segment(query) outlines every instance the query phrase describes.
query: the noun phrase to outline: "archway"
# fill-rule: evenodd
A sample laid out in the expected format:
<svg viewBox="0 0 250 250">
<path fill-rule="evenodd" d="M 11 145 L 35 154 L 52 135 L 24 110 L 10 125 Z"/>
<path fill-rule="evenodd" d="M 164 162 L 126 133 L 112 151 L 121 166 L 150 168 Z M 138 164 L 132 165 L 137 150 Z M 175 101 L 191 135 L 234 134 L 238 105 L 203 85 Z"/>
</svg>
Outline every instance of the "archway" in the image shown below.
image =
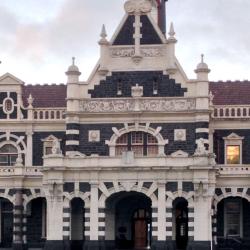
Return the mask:
<svg viewBox="0 0 250 250">
<path fill-rule="evenodd" d="M 147 196 L 141 193 L 135 192 L 119 192 L 109 197 L 106 201 L 106 240 L 110 240 L 114 241 L 116 249 L 131 249 L 146 248 L 150 246 L 151 242 L 151 221 L 152 223 L 151 214 L 152 214 L 151 201 Z"/>
<path fill-rule="evenodd" d="M 0 198 L 0 209 L 1 213 L 0 220 L 0 247 L 5 248 L 11 247 L 12 246 L 13 238 L 13 204 L 8 200 L 4 198 Z"/>
<path fill-rule="evenodd" d="M 242 197 L 228 197 L 223 199 L 218 203 L 217 208 L 217 242 L 219 246 L 224 247 L 228 247 L 239 248 L 245 246 L 250 248 L 250 212 L 249 214 L 250 208 L 250 202 Z"/>
<path fill-rule="evenodd" d="M 46 240 L 47 222 L 47 215 L 46 210 L 47 212 L 47 206 L 46 199 L 41 197 L 32 200 L 27 204 L 27 208 L 26 212 L 27 216 L 27 243 L 29 247 L 37 248 L 39 247 L 43 247 L 44 244 Z"/>
<path fill-rule="evenodd" d="M 182 250 L 186 249 L 188 241 L 188 202 L 183 198 L 178 198 L 173 201 L 173 230 L 175 238 L 176 244 L 176 246 L 178 250 Z"/>
<path fill-rule="evenodd" d="M 70 227 L 71 249 L 74 250 L 82 249 L 83 244 L 84 240 L 84 232 L 85 216 L 84 201 L 80 198 L 73 198 L 70 203 L 70 212 L 71 210 L 70 219 Z"/>
</svg>

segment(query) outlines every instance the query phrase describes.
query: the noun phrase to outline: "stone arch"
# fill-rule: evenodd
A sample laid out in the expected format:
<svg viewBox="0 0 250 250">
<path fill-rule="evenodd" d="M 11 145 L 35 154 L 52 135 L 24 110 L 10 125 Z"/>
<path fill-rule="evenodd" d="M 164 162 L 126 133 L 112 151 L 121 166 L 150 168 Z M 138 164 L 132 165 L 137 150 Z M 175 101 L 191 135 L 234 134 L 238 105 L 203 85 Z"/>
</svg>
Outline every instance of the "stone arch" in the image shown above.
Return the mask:
<svg viewBox="0 0 250 250">
<path fill-rule="evenodd" d="M 127 186 L 123 186 L 126 184 L 120 185 L 115 186 L 117 187 L 112 187 L 106 190 L 109 192 L 102 193 L 99 199 L 99 207 L 101 208 L 105 208 L 106 204 L 105 206 L 106 200 L 112 195 L 121 192 L 134 192 L 141 193 L 148 197 L 151 201 L 152 203 L 152 207 L 156 207 L 157 205 L 158 198 L 157 197 L 154 193 L 155 192 L 149 192 L 153 184 L 148 188 L 144 187 L 139 187 L 138 183 L 133 185 L 132 183 L 128 183 L 128 185 Z M 155 189 L 156 191 L 157 187 L 155 184 Z"/>
<path fill-rule="evenodd" d="M 159 153 L 159 155 L 165 155 L 164 148 L 165 145 L 168 144 L 168 140 L 165 140 L 161 134 L 162 127 L 158 126 L 156 129 L 149 126 L 151 125 L 148 123 L 145 125 L 141 125 L 138 123 L 133 124 L 135 125 L 129 126 L 127 125 L 129 124 L 124 124 L 124 127 L 118 130 L 116 127 L 113 127 L 112 129 L 114 133 L 111 137 L 110 140 L 105 142 L 109 147 L 109 150 L 110 156 L 115 156 L 115 148 L 117 139 L 123 135 L 127 133 L 132 132 L 138 131 L 143 132 L 150 134 L 156 138 L 158 143 Z"/>
<path fill-rule="evenodd" d="M 249 203 L 250 201 L 249 189 L 247 188 L 239 188 L 235 187 L 231 188 L 232 187 L 228 188 L 217 188 L 215 191 L 214 200 L 213 198 L 213 203 L 212 205 L 216 212 L 217 210 L 218 203 L 224 199 L 231 197 L 237 197 L 246 199 Z"/>
<path fill-rule="evenodd" d="M 0 195 L 0 198 L 8 200 L 8 201 L 14 205 L 15 200 L 15 196 L 12 196 L 8 195 L 5 191 L 5 193 Z"/>
<path fill-rule="evenodd" d="M 193 207 L 194 205 L 194 200 L 193 195 L 194 197 L 194 192 L 192 191 L 193 192 L 188 192 L 188 193 L 181 190 L 178 190 L 178 191 L 171 193 L 173 192 L 166 192 L 167 198 L 166 203 L 167 207 L 172 207 L 172 203 L 175 199 L 179 198 L 183 198 L 187 200 L 188 204 L 189 207 Z"/>
<path fill-rule="evenodd" d="M 74 199 L 74 198 L 78 198 L 83 199 L 81 200 L 85 203 L 85 207 L 90 207 L 90 192 L 83 192 L 79 191 L 81 192 L 74 192 L 68 193 L 64 192 L 64 198 L 63 205 L 64 207 L 68 207 L 70 203 L 70 201 Z"/>
<path fill-rule="evenodd" d="M 26 208 L 28 203 L 35 199 L 40 198 L 45 198 L 47 202 L 47 199 L 44 193 L 42 192 L 43 193 L 39 192 L 35 192 L 35 190 L 34 189 L 30 189 L 31 193 L 32 194 L 30 196 L 25 195 L 27 194 L 23 194 L 23 205 L 25 210 Z"/>
</svg>

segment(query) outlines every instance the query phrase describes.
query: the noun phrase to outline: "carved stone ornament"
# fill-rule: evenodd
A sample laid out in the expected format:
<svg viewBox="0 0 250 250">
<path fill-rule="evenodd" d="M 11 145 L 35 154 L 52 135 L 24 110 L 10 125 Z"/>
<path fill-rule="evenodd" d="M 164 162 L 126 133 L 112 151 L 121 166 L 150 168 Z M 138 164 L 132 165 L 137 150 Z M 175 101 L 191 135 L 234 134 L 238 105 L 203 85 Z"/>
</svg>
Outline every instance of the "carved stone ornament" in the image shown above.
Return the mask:
<svg viewBox="0 0 250 250">
<path fill-rule="evenodd" d="M 186 130 L 184 129 L 175 129 L 174 132 L 174 140 L 177 141 L 186 141 Z"/>
<path fill-rule="evenodd" d="M 56 138 L 53 140 L 52 153 L 56 155 L 61 154 L 62 154 L 61 148 L 60 147 L 60 143 L 58 139 Z"/>
<path fill-rule="evenodd" d="M 135 49 L 130 47 L 119 47 L 117 48 L 112 48 L 110 49 L 110 53 L 111 57 L 116 58 L 121 58 L 128 57 L 126 58 L 134 57 L 135 55 Z M 162 48 L 148 47 L 142 47 L 140 50 L 140 55 L 143 57 L 160 57 L 164 55 L 163 49 Z"/>
<path fill-rule="evenodd" d="M 89 133 L 89 142 L 100 142 L 100 131 L 98 130 L 90 130 Z"/>
<path fill-rule="evenodd" d="M 188 111 L 195 110 L 196 106 L 195 99 L 177 99 L 173 100 L 163 99 L 162 100 L 150 98 L 152 99 L 123 99 L 119 99 L 99 100 L 98 99 L 94 100 L 84 100 L 80 102 L 80 110 L 84 112 L 90 112 L 88 113 L 94 112 L 98 113 L 113 112 L 129 112 L 127 111 L 133 112 L 137 111 L 160 112 L 169 112 Z"/>
<path fill-rule="evenodd" d="M 197 148 L 196 148 L 194 156 L 195 155 L 207 155 L 208 153 L 208 152 L 205 147 L 205 142 L 203 138 L 201 138 L 197 140 L 196 145 L 197 143 Z"/>
<path fill-rule="evenodd" d="M 125 3 L 124 7 L 125 11 L 129 14 L 142 14 L 149 13 L 151 11 L 152 7 L 152 5 L 150 1 L 148 0 L 129 0 Z"/>
<path fill-rule="evenodd" d="M 132 189 L 136 184 L 136 182 L 123 181 L 125 182 L 121 182 L 121 184 L 127 192 L 131 191 Z"/>
<path fill-rule="evenodd" d="M 188 157 L 188 153 L 185 152 L 181 150 L 179 150 L 171 154 L 172 157 L 184 157 L 182 158 Z"/>
<path fill-rule="evenodd" d="M 137 83 L 136 86 L 132 86 L 131 89 L 132 97 L 142 97 L 143 95 L 143 86 L 139 86 Z"/>
</svg>

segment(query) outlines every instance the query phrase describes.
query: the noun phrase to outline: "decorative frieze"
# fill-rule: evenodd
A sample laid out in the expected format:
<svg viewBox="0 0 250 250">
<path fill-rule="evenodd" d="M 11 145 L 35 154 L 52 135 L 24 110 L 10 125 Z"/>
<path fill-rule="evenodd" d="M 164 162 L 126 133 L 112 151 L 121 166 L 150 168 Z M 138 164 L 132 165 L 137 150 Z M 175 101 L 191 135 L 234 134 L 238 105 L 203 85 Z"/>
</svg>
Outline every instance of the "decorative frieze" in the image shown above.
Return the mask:
<svg viewBox="0 0 250 250">
<path fill-rule="evenodd" d="M 114 112 L 139 112 L 137 111 L 144 112 L 146 111 L 151 112 L 171 112 L 186 111 L 190 111 L 195 110 L 196 106 L 195 99 L 183 99 L 185 98 L 177 99 L 131 99 L 123 99 L 119 98 L 119 99 L 108 99 L 82 100 L 80 103 L 80 110 L 83 112 L 93 112 L 97 113 Z"/>
<path fill-rule="evenodd" d="M 110 53 L 111 57 L 116 58 L 122 58 L 127 57 L 129 58 L 135 56 L 135 48 L 133 47 L 116 47 L 110 49 Z M 162 48 L 160 47 L 155 47 L 149 46 L 151 47 L 146 46 L 148 47 L 141 47 L 140 50 L 140 55 L 144 57 L 160 57 L 164 55 L 164 52 Z"/>
</svg>

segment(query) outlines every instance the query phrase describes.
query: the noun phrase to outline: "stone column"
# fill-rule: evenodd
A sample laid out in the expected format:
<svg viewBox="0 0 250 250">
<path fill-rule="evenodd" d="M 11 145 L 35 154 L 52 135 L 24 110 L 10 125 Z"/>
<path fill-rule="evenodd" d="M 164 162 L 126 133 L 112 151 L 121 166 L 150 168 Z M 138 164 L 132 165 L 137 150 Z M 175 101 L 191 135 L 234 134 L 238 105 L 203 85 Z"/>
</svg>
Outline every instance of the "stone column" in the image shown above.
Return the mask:
<svg viewBox="0 0 250 250">
<path fill-rule="evenodd" d="M 23 202 L 22 189 L 20 188 L 21 189 L 17 189 L 15 194 L 14 209 L 13 220 L 14 224 L 13 235 L 13 249 L 16 250 L 21 250 L 25 248 L 24 246 L 23 237 Z"/>
<path fill-rule="evenodd" d="M 63 239 L 63 207 L 62 188 L 62 184 L 59 184 L 56 183 L 48 185 L 47 192 L 47 240 L 45 245 L 45 249 L 48 250 L 61 250 L 66 248 L 64 248 Z"/>
<path fill-rule="evenodd" d="M 88 242 L 86 239 L 84 249 L 93 250 L 97 250 L 104 249 L 105 231 L 105 226 L 103 227 L 99 227 L 99 217 L 104 217 L 102 216 L 103 214 L 105 219 L 105 213 L 104 208 L 99 208 L 98 203 L 98 189 L 99 183 L 94 181 L 90 183 L 91 185 L 90 209 L 90 216 L 89 221 L 90 219 L 89 226 L 90 226 L 89 231 L 90 239 Z"/>
<path fill-rule="evenodd" d="M 33 157 L 33 133 L 32 131 L 28 131 L 26 132 L 27 138 L 27 147 L 26 158 L 25 165 L 29 167 L 33 165 L 33 161 L 32 163 Z"/>
</svg>

